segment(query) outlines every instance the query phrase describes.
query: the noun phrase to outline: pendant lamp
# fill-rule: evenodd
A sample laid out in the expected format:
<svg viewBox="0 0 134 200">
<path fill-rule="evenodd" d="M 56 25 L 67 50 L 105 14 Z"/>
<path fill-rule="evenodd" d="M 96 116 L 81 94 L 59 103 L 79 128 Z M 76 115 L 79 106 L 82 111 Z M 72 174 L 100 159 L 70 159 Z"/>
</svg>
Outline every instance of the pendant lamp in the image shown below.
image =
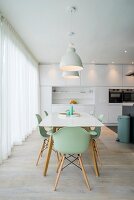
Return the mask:
<svg viewBox="0 0 134 200">
<path fill-rule="evenodd" d="M 70 43 L 67 49 L 65 54 L 61 59 L 60 65 L 60 69 L 63 71 L 79 71 L 83 69 L 83 67 L 81 59 L 79 55 L 77 54 L 73 44 L 72 45 L 71 39 L 70 37 Z M 70 20 L 70 27 L 69 38 L 71 35 L 71 37 L 75 35 L 75 33 L 76 32 L 72 31 L 72 14 L 76 12 L 77 10 L 75 6 L 71 6 L 73 7 L 69 7 L 68 10 L 71 15 L 69 16 L 71 17 Z"/>
<path fill-rule="evenodd" d="M 62 58 L 60 64 L 60 69 L 63 71 L 79 71 L 83 69 L 83 67 L 81 59 L 78 54 L 77 54 L 75 49 L 74 47 L 69 45 L 65 54 Z"/>
</svg>

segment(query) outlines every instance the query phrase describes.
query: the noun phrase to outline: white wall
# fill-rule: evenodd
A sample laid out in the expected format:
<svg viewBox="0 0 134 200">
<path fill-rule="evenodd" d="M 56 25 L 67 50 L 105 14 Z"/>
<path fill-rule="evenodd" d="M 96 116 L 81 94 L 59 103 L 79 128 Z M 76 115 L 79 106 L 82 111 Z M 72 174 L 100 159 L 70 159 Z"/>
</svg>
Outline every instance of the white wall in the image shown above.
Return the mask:
<svg viewBox="0 0 134 200">
<path fill-rule="evenodd" d="M 66 79 L 62 77 L 62 73 L 60 69 L 59 70 L 59 65 L 48 65 L 44 66 L 40 66 L 40 85 L 43 86 L 68 86 L 73 85 L 75 86 L 80 85 L 80 79 L 75 80 L 71 79 L 69 81 Z"/>
<path fill-rule="evenodd" d="M 134 65 L 85 65 L 83 70 L 80 73 L 80 79 L 72 80 L 68 79 L 70 80 L 65 79 L 62 77 L 62 73 L 59 68 L 59 65 L 44 65 L 40 66 L 40 75 L 41 97 L 41 110 L 43 113 L 43 110 L 48 110 L 48 112 L 52 112 L 52 90 L 52 86 L 85 86 L 94 87 L 95 89 L 95 111 L 96 115 L 102 113 L 104 114 L 105 119 L 105 123 L 116 123 L 117 121 L 117 116 L 121 114 L 122 112 L 122 104 L 109 104 L 108 101 L 108 94 L 109 88 L 134 88 L 134 77 L 129 77 L 125 76 L 128 72 L 133 71 L 134 71 Z"/>
<path fill-rule="evenodd" d="M 51 109 L 52 99 L 52 87 L 50 86 L 41 85 L 40 90 L 40 98 L 41 112 L 42 117 L 44 115 L 44 111 L 48 111 L 46 112 L 51 113 L 52 107 Z"/>
<path fill-rule="evenodd" d="M 117 65 L 119 66 L 113 65 L 91 65 L 89 66 L 87 65 L 83 68 L 85 69 L 81 71 L 81 85 L 90 86 L 122 86 L 122 65 Z"/>
</svg>

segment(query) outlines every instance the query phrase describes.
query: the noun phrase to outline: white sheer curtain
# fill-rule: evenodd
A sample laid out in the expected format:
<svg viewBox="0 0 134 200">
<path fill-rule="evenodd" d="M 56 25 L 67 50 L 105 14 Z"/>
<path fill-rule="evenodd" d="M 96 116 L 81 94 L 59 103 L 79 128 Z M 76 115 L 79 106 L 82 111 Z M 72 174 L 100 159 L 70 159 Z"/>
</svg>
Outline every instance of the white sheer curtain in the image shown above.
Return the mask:
<svg viewBox="0 0 134 200">
<path fill-rule="evenodd" d="M 33 57 L 29 52 L 19 37 L 15 32 L 9 23 L 1 16 L 0 25 L 0 162 L 8 157 L 11 153 L 12 146 L 15 144 L 20 144 L 32 131 L 36 126 L 36 122 L 35 115 L 39 110 L 39 84 L 38 65 L 36 61 Z"/>
</svg>

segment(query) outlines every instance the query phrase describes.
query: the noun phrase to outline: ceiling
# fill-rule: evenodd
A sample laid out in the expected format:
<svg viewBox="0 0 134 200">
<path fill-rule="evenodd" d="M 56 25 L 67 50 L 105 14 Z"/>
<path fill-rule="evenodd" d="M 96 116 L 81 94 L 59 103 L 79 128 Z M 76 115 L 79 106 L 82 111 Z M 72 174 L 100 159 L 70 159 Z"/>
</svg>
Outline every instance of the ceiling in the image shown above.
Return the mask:
<svg viewBox="0 0 134 200">
<path fill-rule="evenodd" d="M 68 32 L 72 31 L 76 34 L 71 39 L 75 45 L 77 52 L 80 56 L 84 64 L 85 63 L 106 63 L 131 64 L 134 59 L 134 0 L 18 0 L 0 0 L 0 9 L 3 14 L 8 20 L 19 34 L 34 55 L 40 63 L 59 63 L 62 55 L 64 54 L 69 42 Z M 77 10 L 73 15 L 72 20 L 72 30 L 70 28 L 70 14 L 67 8 L 71 6 L 76 6 Z M 127 53 L 123 52 L 127 49 Z"/>
</svg>

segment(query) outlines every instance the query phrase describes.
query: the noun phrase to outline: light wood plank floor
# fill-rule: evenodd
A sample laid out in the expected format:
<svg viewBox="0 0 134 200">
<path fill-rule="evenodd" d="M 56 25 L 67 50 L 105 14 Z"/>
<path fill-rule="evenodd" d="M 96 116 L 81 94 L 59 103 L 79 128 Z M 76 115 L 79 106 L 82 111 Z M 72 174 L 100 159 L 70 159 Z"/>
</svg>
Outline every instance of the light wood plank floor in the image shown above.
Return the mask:
<svg viewBox="0 0 134 200">
<path fill-rule="evenodd" d="M 134 145 L 121 144 L 115 141 L 116 135 L 114 132 L 107 128 L 103 128 L 102 134 L 100 138 L 99 145 L 100 152 L 103 165 L 101 171 L 99 179 L 95 177 L 91 160 L 89 157 L 88 153 L 85 153 L 83 157 L 84 162 L 92 190 L 93 191 L 88 191 L 86 187 L 80 170 L 73 166 L 71 166 L 64 170 L 61 176 L 58 187 L 56 192 L 53 191 L 53 187 L 56 175 L 55 168 L 56 170 L 56 157 L 54 153 L 52 156 L 47 177 L 43 177 L 42 173 L 43 171 L 43 164 L 45 153 L 38 167 L 35 166 L 37 156 L 42 140 L 39 135 L 35 132 L 22 144 L 24 145 L 14 147 L 11 157 L 3 163 L 0 167 L 0 200 L 91 200 L 134 200 Z"/>
</svg>

